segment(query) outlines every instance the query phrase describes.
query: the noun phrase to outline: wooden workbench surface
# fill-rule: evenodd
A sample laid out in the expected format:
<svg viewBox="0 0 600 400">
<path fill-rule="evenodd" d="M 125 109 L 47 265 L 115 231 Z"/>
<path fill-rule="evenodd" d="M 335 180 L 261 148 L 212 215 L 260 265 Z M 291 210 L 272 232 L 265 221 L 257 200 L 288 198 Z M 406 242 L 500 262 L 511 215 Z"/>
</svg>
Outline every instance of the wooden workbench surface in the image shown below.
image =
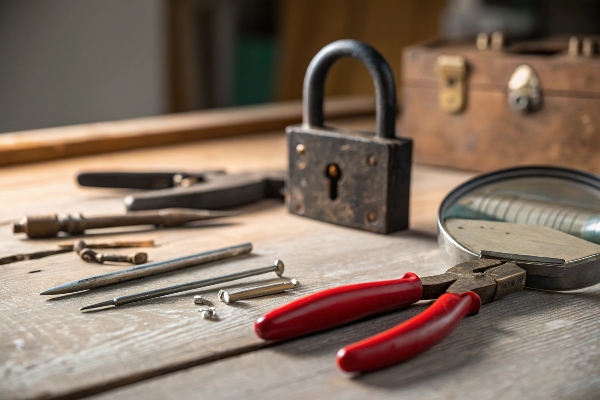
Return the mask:
<svg viewBox="0 0 600 400">
<path fill-rule="evenodd" d="M 40 291 L 68 281 L 122 267 L 87 264 L 71 253 L 0 266 L 0 398 L 78 398 L 92 395 L 106 399 L 287 398 L 490 398 L 597 398 L 600 394 L 600 285 L 567 294 L 527 290 L 485 306 L 478 316 L 467 318 L 447 339 L 413 361 L 357 377 L 343 374 L 335 366 L 335 352 L 344 345 L 389 328 L 424 309 L 424 303 L 327 332 L 267 347 L 252 331 L 252 321 L 269 310 L 299 296 L 342 284 L 399 277 L 408 270 L 424 276 L 446 270 L 437 250 L 435 221 L 438 204 L 449 190 L 474 174 L 416 165 L 413 171 L 410 230 L 385 236 L 340 227 L 288 214 L 280 202 L 269 200 L 245 207 L 242 216 L 173 229 L 155 230 L 129 228 L 108 234 L 95 234 L 90 239 L 154 239 L 159 246 L 147 249 L 152 262 L 248 241 L 255 245 L 252 255 L 85 292 L 49 298 L 38 295 Z M 8 222 L 27 213 L 79 212 L 91 214 L 125 211 L 121 200 L 128 191 L 77 188 L 73 175 L 79 170 L 194 170 L 223 167 L 231 172 L 286 167 L 285 138 L 280 131 L 69 159 L 1 169 L 0 176 L 0 256 L 49 248 L 66 239 L 29 240 L 12 234 Z M 77 308 L 119 295 L 266 265 L 279 258 L 286 262 L 286 277 L 297 278 L 302 284 L 298 291 L 229 305 L 218 302 L 215 289 L 209 288 L 95 312 L 81 313 Z M 191 297 L 202 292 L 215 305 L 219 318 L 215 322 L 202 319 Z M 232 287 L 271 279 L 267 277 L 254 277 Z M 363 119 L 348 125 L 369 125 Z"/>
</svg>

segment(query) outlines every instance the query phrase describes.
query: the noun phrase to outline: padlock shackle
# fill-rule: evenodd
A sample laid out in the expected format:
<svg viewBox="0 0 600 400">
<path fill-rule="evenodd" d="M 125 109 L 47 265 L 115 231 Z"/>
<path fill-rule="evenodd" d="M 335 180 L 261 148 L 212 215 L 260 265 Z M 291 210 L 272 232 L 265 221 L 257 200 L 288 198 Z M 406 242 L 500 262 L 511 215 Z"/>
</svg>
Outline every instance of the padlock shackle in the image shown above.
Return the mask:
<svg viewBox="0 0 600 400">
<path fill-rule="evenodd" d="M 389 65 L 382 55 L 372 47 L 360 41 L 349 39 L 334 41 L 326 46 L 317 53 L 309 65 L 305 76 L 303 88 L 303 124 L 316 127 L 323 127 L 324 123 L 323 101 L 325 81 L 328 71 L 335 61 L 344 57 L 351 57 L 360 61 L 367 67 L 374 81 L 376 100 L 377 137 L 386 138 L 395 138 L 396 107 L 396 88 L 393 74 Z"/>
</svg>

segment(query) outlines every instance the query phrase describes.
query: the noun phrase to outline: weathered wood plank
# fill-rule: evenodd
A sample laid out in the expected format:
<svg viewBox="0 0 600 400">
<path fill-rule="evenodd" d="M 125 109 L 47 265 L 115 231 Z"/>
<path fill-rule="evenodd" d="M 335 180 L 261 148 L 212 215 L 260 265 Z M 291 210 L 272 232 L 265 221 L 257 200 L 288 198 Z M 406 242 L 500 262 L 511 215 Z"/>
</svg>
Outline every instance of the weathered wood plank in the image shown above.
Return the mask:
<svg viewBox="0 0 600 400">
<path fill-rule="evenodd" d="M 165 259 L 250 240 L 255 244 L 255 255 L 223 263 L 218 263 L 50 300 L 37 294 L 42 290 L 64 282 L 117 268 L 113 266 L 88 264 L 70 254 L 0 266 L 0 294 L 3 300 L 0 307 L 0 398 L 72 397 L 104 390 L 250 350 L 262 345 L 252 332 L 252 321 L 262 313 L 296 296 L 340 284 L 395 276 L 409 268 L 422 275 L 443 269 L 435 244 L 435 211 L 444 194 L 472 174 L 417 167 L 413 175 L 412 230 L 384 236 L 338 227 L 291 215 L 277 201 L 267 201 L 245 208 L 248 214 L 228 220 L 209 222 L 210 228 L 180 228 L 115 235 L 111 239 L 153 238 L 160 246 L 148 250 L 151 260 Z M 205 141 L 189 144 L 84 157 L 4 169 L 0 181 L 4 207 L 0 211 L 0 220 L 6 221 L 30 212 L 81 212 L 89 214 L 124 211 L 121 199 L 127 191 L 82 189 L 73 185 L 73 176 L 79 169 L 196 169 L 224 167 L 230 171 L 283 168 L 285 164 L 285 140 L 281 132 Z M 269 264 L 277 257 L 286 261 L 287 276 L 299 279 L 303 285 L 297 292 L 261 299 L 250 305 L 227 306 L 217 303 L 215 290 L 204 291 L 215 304 L 220 317 L 218 322 L 203 321 L 192 303 L 192 293 L 172 296 L 100 312 L 79 313 L 80 306 L 124 294 Z M 46 248 L 63 239 L 33 241 L 13 236 L 7 224 L 0 226 L 0 255 Z"/>
<path fill-rule="evenodd" d="M 482 171 L 488 171 L 520 165 L 550 165 L 580 169 L 598 174 L 600 170 L 600 161 L 597 156 L 600 151 L 600 116 L 595 110 L 600 109 L 600 99 L 588 98 L 550 97 L 544 99 L 545 104 L 542 111 L 524 116 L 509 108 L 506 103 L 506 92 L 493 92 L 473 91 L 468 94 L 469 107 L 465 113 L 457 115 L 445 113 L 439 110 L 437 89 L 406 86 L 403 92 L 404 115 L 402 121 L 402 131 L 415 140 L 415 160 L 422 163 Z"/>
<path fill-rule="evenodd" d="M 183 113 L 119 121 L 114 121 L 0 134 L 0 166 L 56 159 L 75 156 L 161 145 L 188 141 L 281 129 L 290 124 L 300 122 L 302 117 L 301 101 L 291 101 L 282 103 Z M 332 99 L 326 102 L 325 111 L 329 118 L 372 115 L 375 109 L 373 97 L 360 96 Z"/>
<path fill-rule="evenodd" d="M 334 398 L 339 399 L 499 399 L 596 399 L 600 397 L 600 314 L 598 310 L 600 286 L 580 291 L 565 293 L 525 290 L 483 307 L 479 315 L 465 319 L 453 334 L 432 349 L 416 358 L 386 369 L 362 375 L 351 375 L 340 372 L 335 365 L 335 354 L 341 347 L 389 328 L 423 310 L 426 305 L 418 305 L 383 316 L 243 355 L 200 366 L 118 389 L 92 398 L 97 399 L 151 399 L 174 398 L 181 400 L 201 398 L 226 398 L 263 399 L 267 398 L 308 399 Z"/>
</svg>

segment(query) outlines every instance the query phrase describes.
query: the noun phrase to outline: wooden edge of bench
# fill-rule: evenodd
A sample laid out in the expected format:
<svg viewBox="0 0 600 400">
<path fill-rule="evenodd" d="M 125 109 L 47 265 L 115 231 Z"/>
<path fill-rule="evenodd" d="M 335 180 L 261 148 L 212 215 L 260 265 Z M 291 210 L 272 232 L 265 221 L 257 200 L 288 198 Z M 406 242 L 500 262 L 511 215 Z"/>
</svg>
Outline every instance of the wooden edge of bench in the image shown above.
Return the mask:
<svg viewBox="0 0 600 400">
<path fill-rule="evenodd" d="M 11 165 L 138 148 L 155 146 L 218 137 L 238 135 L 282 129 L 288 125 L 301 122 L 302 116 L 302 105 L 300 100 L 278 103 L 190 112 L 134 119 L 31 130 L 0 134 L 0 166 Z M 333 98 L 326 101 L 325 108 L 326 117 L 333 119 L 360 116 L 373 115 L 375 110 L 375 101 L 373 97 L 361 96 Z"/>
</svg>

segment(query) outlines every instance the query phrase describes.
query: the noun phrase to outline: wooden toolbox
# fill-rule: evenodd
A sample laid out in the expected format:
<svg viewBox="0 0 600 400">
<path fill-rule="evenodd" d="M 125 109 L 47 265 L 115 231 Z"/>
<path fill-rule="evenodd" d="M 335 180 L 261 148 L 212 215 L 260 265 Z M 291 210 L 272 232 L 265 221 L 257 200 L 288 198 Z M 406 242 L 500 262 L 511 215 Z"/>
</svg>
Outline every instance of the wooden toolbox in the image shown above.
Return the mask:
<svg viewBox="0 0 600 400">
<path fill-rule="evenodd" d="M 415 140 L 415 161 L 472 170 L 485 171 L 516 165 L 544 164 L 576 168 L 600 174 L 600 61 L 597 38 L 564 37 L 505 45 L 502 35 L 494 34 L 491 38 L 482 33 L 475 41 L 458 43 L 438 40 L 407 47 L 403 54 L 403 107 L 401 134 Z"/>
</svg>

